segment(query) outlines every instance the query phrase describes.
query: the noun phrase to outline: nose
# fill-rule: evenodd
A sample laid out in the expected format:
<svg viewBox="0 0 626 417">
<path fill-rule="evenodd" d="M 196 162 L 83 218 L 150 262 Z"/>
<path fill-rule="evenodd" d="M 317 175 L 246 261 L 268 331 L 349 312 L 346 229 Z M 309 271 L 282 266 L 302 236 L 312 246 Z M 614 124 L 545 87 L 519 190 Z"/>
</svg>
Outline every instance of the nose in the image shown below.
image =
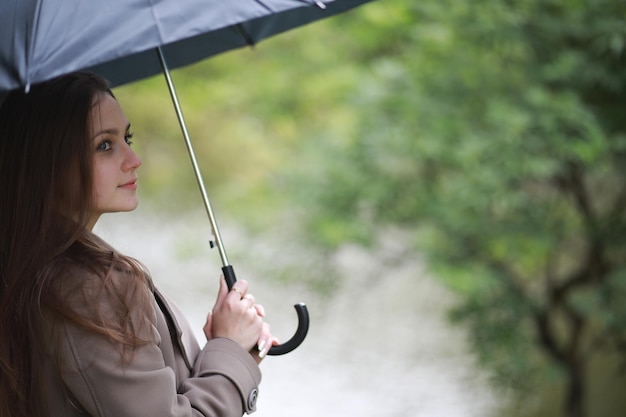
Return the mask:
<svg viewBox="0 0 626 417">
<path fill-rule="evenodd" d="M 138 155 L 134 151 L 129 145 L 123 162 L 122 170 L 126 171 L 130 171 L 136 169 L 140 166 L 142 162 Z"/>
</svg>

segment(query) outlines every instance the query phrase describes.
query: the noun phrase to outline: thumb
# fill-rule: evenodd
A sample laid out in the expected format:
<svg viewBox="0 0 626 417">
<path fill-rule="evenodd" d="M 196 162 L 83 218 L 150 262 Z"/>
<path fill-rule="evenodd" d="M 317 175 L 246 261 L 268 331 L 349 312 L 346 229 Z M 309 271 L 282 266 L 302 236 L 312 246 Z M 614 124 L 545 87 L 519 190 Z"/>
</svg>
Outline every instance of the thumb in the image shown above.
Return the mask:
<svg viewBox="0 0 626 417">
<path fill-rule="evenodd" d="M 219 309 L 221 306 L 225 298 L 229 291 L 224 277 L 222 274 L 220 277 L 220 281 L 219 288 L 215 305 L 214 309 Z"/>
<path fill-rule="evenodd" d="M 207 340 L 211 340 L 212 338 L 212 329 L 211 331 L 212 323 L 212 314 L 210 311 L 207 316 L 206 322 L 203 328 L 203 331 Z"/>
</svg>

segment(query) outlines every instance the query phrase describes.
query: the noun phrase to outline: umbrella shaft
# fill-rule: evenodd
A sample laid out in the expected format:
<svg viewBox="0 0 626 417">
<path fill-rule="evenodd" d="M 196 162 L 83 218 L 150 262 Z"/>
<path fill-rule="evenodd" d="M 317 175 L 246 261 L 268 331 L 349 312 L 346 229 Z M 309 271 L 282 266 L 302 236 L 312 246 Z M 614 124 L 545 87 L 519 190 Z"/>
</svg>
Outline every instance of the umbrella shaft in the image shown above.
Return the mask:
<svg viewBox="0 0 626 417">
<path fill-rule="evenodd" d="M 194 172 L 202 197 L 204 204 L 211 226 L 214 237 L 215 246 L 217 247 L 224 267 L 228 266 L 229 264 L 212 208 L 195 154 L 193 147 L 183 114 L 173 82 L 171 78 L 170 72 L 161 48 L 157 47 L 156 49 L 171 97 L 183 135 L 185 142 L 191 161 Z"/>
</svg>

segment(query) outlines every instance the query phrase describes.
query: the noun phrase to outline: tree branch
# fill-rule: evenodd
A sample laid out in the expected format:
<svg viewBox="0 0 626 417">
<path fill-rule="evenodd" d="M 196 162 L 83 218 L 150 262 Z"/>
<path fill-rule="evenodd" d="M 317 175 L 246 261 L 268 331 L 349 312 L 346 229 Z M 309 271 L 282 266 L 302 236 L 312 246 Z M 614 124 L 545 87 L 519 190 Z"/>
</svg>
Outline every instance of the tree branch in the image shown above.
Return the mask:
<svg viewBox="0 0 626 417">
<path fill-rule="evenodd" d="M 587 227 L 587 233 L 591 234 L 594 232 L 597 222 L 584 181 L 584 166 L 579 163 L 572 161 L 566 162 L 567 176 L 566 184 L 567 183 L 566 191 L 570 191 L 574 199 L 575 205 L 582 217 Z"/>
</svg>

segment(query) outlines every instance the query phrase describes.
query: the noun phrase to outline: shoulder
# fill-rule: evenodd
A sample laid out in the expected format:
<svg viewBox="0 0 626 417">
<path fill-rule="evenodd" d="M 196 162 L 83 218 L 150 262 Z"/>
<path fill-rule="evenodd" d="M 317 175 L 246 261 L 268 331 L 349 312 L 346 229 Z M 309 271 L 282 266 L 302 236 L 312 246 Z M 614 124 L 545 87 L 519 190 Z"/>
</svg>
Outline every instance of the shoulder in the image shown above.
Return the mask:
<svg viewBox="0 0 626 417">
<path fill-rule="evenodd" d="M 137 323 L 131 324 L 137 320 L 155 322 L 155 315 L 153 289 L 149 275 L 139 262 L 120 254 L 108 245 L 89 241 L 72 248 L 62 257 L 56 260 L 54 266 L 50 271 L 52 286 L 47 305 L 61 318 L 94 330 L 117 329 L 128 336 L 132 333 L 130 327 L 134 327 Z"/>
<path fill-rule="evenodd" d="M 87 264 L 66 259 L 54 279 L 54 289 L 60 297 L 69 302 L 72 307 L 79 308 L 92 306 L 108 301 L 129 304 L 136 300 L 137 296 L 147 297 L 151 291 L 149 279 L 141 269 L 132 267 L 127 263 L 114 259 L 104 265 L 97 263 Z"/>
</svg>

